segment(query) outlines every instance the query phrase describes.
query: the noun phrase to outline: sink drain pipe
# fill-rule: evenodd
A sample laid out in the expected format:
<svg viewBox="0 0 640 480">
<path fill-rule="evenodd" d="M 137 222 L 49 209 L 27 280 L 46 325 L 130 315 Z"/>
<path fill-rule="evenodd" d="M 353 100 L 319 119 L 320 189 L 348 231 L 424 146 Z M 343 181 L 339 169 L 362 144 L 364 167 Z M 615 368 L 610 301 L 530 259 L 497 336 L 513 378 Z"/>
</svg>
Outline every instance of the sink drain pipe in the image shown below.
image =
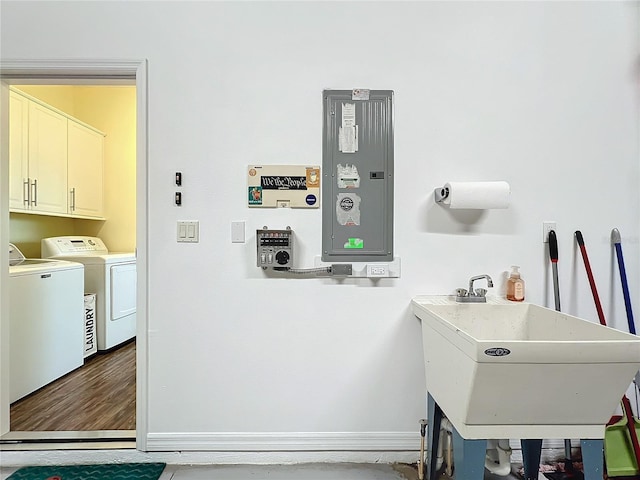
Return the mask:
<svg viewBox="0 0 640 480">
<path fill-rule="evenodd" d="M 427 419 L 420 419 L 420 433 L 421 437 L 420 448 L 420 454 L 417 466 L 418 468 L 418 476 L 419 480 L 424 480 L 425 462 L 425 440 L 427 423 Z"/>
<path fill-rule="evenodd" d="M 435 452 L 436 458 L 436 471 L 440 470 L 445 462 L 445 451 L 444 441 L 445 437 L 447 441 L 446 452 L 446 474 L 452 477 L 453 465 L 452 425 L 448 419 L 443 416 L 441 420 L 440 437 L 437 452 Z M 419 480 L 424 480 L 425 476 L 425 444 L 426 428 L 428 423 L 426 419 L 420 419 L 420 433 L 421 437 L 419 458 L 417 464 Z"/>
<path fill-rule="evenodd" d="M 487 439 L 487 454 L 485 460 L 485 468 L 495 475 L 502 476 L 508 476 L 511 472 L 511 459 L 512 451 L 510 446 L 509 439 L 501 439 L 497 440 L 493 439 Z"/>
<path fill-rule="evenodd" d="M 512 452 L 509 439 L 487 439 L 487 449 L 485 461 L 485 468 L 494 475 L 501 476 L 508 476 L 511 472 L 511 458 Z M 453 443 L 452 439 L 453 427 L 449 420 L 445 416 L 441 419 L 440 438 L 436 455 L 436 470 L 439 471 L 445 463 L 446 468 L 445 473 L 451 477 L 453 473 L 454 460 L 453 457 Z M 420 433 L 421 437 L 419 458 L 417 463 L 418 475 L 418 480 L 424 480 L 425 476 L 425 440 L 427 423 L 427 419 L 420 419 Z"/>
</svg>

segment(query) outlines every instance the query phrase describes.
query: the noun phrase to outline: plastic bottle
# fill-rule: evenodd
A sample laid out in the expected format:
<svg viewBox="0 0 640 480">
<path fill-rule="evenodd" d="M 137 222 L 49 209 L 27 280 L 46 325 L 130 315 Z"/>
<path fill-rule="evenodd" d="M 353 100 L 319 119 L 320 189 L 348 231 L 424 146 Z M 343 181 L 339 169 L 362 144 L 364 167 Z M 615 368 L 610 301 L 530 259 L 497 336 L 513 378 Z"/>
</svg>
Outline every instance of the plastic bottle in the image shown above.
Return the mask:
<svg viewBox="0 0 640 480">
<path fill-rule="evenodd" d="M 524 301 L 525 295 L 525 288 L 524 281 L 521 277 L 519 270 L 519 266 L 512 266 L 512 270 L 509 276 L 507 283 L 507 299 L 511 301 Z"/>
</svg>

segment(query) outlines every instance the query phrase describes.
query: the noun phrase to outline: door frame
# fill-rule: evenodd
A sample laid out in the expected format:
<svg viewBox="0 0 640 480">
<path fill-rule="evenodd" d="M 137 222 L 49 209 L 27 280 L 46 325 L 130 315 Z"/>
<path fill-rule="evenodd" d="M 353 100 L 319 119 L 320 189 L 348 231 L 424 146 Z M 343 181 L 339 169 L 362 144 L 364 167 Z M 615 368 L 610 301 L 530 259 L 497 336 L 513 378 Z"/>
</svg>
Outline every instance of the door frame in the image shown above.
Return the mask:
<svg viewBox="0 0 640 480">
<path fill-rule="evenodd" d="M 9 232 L 9 84 L 84 85 L 136 85 L 136 248 L 137 270 L 136 385 L 136 449 L 147 451 L 148 413 L 148 274 L 149 268 L 148 219 L 149 192 L 148 183 L 149 173 L 148 141 L 148 63 L 146 59 L 124 60 L 37 60 L 15 59 L 11 60 L 0 60 L 0 246 L 0 336 L 0 441 L 11 438 L 9 417 L 10 413 L 9 391 L 9 290 L 8 286 L 9 274 L 8 250 Z"/>
</svg>

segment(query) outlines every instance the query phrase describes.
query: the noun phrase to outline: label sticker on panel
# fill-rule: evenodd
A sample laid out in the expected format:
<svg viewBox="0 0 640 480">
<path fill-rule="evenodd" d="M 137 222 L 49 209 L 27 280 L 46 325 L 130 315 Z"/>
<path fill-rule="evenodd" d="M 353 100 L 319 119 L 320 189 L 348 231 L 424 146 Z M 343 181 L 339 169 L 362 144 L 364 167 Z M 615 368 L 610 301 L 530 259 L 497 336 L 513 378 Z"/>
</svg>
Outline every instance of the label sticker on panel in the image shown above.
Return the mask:
<svg viewBox="0 0 640 480">
<path fill-rule="evenodd" d="M 342 119 L 338 134 L 338 149 L 343 153 L 354 153 L 358 151 L 358 127 L 356 124 L 356 113 L 355 104 L 351 103 L 342 103 Z"/>
<path fill-rule="evenodd" d="M 344 248 L 347 249 L 362 249 L 364 248 L 364 244 L 363 239 L 357 238 L 349 238 L 347 242 L 344 244 Z"/>
<path fill-rule="evenodd" d="M 360 205 L 361 199 L 357 194 L 351 193 L 340 193 L 337 195 L 336 208 L 336 213 L 338 224 L 346 226 L 360 225 Z"/>
<path fill-rule="evenodd" d="M 262 205 L 262 187 L 258 186 L 254 186 L 252 187 L 248 187 L 248 192 L 249 196 L 248 200 L 250 205 Z"/>
<path fill-rule="evenodd" d="M 369 100 L 370 96 L 370 90 L 368 89 L 355 89 L 353 90 L 352 91 L 352 100 L 363 100 L 365 101 Z"/>
<path fill-rule="evenodd" d="M 360 184 L 360 177 L 356 166 L 347 164 L 343 166 L 340 164 L 337 165 L 338 188 L 359 188 Z"/>
<path fill-rule="evenodd" d="M 319 188 L 320 180 L 320 168 L 306 168 L 306 178 L 307 188 Z"/>
<path fill-rule="evenodd" d="M 358 125 L 351 127 L 339 127 L 339 136 L 338 140 L 339 144 L 339 150 L 343 153 L 356 153 L 358 150 Z"/>
</svg>

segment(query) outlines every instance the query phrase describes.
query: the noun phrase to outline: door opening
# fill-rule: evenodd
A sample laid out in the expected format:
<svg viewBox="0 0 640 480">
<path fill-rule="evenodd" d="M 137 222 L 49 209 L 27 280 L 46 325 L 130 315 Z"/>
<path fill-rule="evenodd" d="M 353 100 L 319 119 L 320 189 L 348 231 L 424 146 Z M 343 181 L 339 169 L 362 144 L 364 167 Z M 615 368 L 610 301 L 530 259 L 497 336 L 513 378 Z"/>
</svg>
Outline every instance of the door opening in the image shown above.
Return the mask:
<svg viewBox="0 0 640 480">
<path fill-rule="evenodd" d="M 111 130 L 113 139 L 120 138 L 120 145 L 105 140 L 105 204 L 113 221 L 35 215 L 30 212 L 9 211 L 8 185 L 3 181 L 0 196 L 0 237 L 3 247 L 0 258 L 4 267 L 0 273 L 0 369 L 0 443 L 25 444 L 36 442 L 50 449 L 60 442 L 93 442 L 104 448 L 123 448 L 122 441 L 136 440 L 136 448 L 146 450 L 146 370 L 147 233 L 146 229 L 147 193 L 147 140 L 146 61 L 118 62 L 38 61 L 0 62 L 1 98 L 3 107 L 9 104 L 10 89 L 18 89 L 47 103 L 67 101 L 67 113 L 83 122 Z M 7 253 L 9 240 L 22 239 L 28 257 L 40 258 L 38 236 L 55 236 L 63 230 L 72 235 L 108 236 L 113 244 L 112 251 L 132 250 L 137 254 L 137 303 L 136 338 L 108 352 L 89 357 L 85 365 L 42 389 L 61 390 L 64 396 L 64 388 L 78 389 L 77 385 L 83 385 L 82 372 L 90 363 L 95 372 L 101 372 L 101 363 L 120 365 L 97 375 L 107 375 L 128 370 L 129 381 L 134 378 L 128 394 L 135 399 L 120 397 L 135 409 L 133 425 L 109 418 L 109 407 L 91 400 L 92 392 L 83 392 L 95 410 L 89 411 L 79 404 L 76 416 L 72 405 L 68 413 L 59 413 L 61 423 L 57 426 L 50 423 L 41 429 L 36 422 L 23 431 L 15 407 L 21 400 L 11 405 L 7 392 L 9 384 L 9 353 L 11 346 L 9 322 L 9 307 L 12 300 L 7 285 L 9 276 Z M 8 118 L 7 108 L 2 108 L 0 134 L 4 144 L 0 153 L 0 172 L 5 180 L 9 177 Z M 111 158 L 122 158 L 122 139 L 128 135 L 133 145 L 124 148 L 132 148 L 130 174 L 122 174 L 122 165 L 109 164 Z M 131 102 L 133 131 L 124 132 L 126 112 L 112 109 L 114 97 Z M 133 195 L 128 204 L 119 204 L 124 195 L 108 196 L 123 191 L 123 184 L 115 188 L 113 183 L 118 176 L 120 182 L 130 182 Z M 74 423 L 61 422 L 74 416 L 88 419 L 99 417 L 104 423 L 97 427 L 89 422 L 83 428 L 81 418 Z M 132 232 L 132 238 L 117 238 L 119 232 Z M 118 219 L 118 210 L 133 212 Z M 40 390 L 26 397 L 25 403 L 39 394 Z M 97 398 L 106 396 L 104 392 L 94 392 Z M 64 112 L 63 104 L 52 106 Z M 114 385 L 120 383 L 116 377 Z"/>
</svg>

